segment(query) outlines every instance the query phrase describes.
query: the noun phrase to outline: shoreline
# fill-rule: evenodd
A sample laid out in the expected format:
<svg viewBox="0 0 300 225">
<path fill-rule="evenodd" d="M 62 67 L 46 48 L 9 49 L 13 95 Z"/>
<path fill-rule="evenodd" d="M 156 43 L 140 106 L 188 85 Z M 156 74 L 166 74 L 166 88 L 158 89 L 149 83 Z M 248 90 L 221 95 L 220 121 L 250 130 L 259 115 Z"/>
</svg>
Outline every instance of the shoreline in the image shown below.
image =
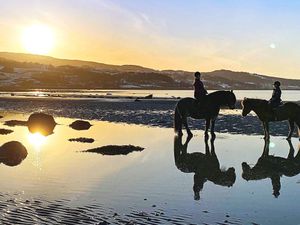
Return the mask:
<svg viewBox="0 0 300 225">
<path fill-rule="evenodd" d="M 149 126 L 167 128 L 173 128 L 173 119 L 174 109 L 178 99 L 141 99 L 139 102 L 132 99 L 124 99 L 120 101 L 116 101 L 109 99 L 73 99 L 41 98 L 34 97 L 32 98 L 0 98 L 0 116 L 3 111 L 29 114 L 36 112 L 41 112 L 49 114 L 55 117 L 79 118 L 85 120 L 96 120 Z M 242 118 L 241 111 L 240 100 L 237 104 L 238 108 L 234 110 L 221 110 L 218 118 L 216 122 L 215 131 L 222 133 L 253 135 L 263 135 L 263 130 L 260 120 L 254 115 L 249 115 Z M 270 134 L 274 136 L 287 136 L 289 129 L 287 120 L 282 122 L 274 122 L 270 123 Z M 205 120 L 199 120 L 189 119 L 189 125 L 192 130 L 198 129 L 205 130 Z M 298 133 L 295 131 L 294 136 Z M 1 120 L 5 121 L 5 117 Z"/>
</svg>

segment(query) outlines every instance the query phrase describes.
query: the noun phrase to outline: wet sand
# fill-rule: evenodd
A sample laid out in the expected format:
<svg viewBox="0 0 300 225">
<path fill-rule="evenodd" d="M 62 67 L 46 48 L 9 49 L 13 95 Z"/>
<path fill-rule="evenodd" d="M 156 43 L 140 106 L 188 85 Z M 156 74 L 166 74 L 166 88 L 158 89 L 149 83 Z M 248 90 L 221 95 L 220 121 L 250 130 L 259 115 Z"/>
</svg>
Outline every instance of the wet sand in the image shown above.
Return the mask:
<svg viewBox="0 0 300 225">
<path fill-rule="evenodd" d="M 74 118 L 79 118 L 85 120 L 96 120 L 125 123 L 159 127 L 173 128 L 173 115 L 175 106 L 178 100 L 174 99 L 154 99 L 135 101 L 132 99 L 84 99 L 80 100 L 76 99 L 30 98 L 0 98 L 1 112 L 12 111 L 22 113 L 26 113 L 43 112 L 55 116 Z M 237 134 L 258 135 L 262 135 L 263 131 L 261 123 L 257 117 L 253 114 L 246 117 L 241 117 L 241 110 L 240 101 L 238 101 L 236 110 L 221 110 L 220 114 L 215 127 L 216 132 Z M 278 122 L 270 123 L 270 133 L 274 136 L 286 136 L 288 132 L 288 122 Z M 203 130 L 205 126 L 204 120 L 196 120 L 190 119 L 189 122 L 191 128 L 195 130 L 199 129 Z M 298 133 L 295 131 L 294 136 Z"/>
<path fill-rule="evenodd" d="M 297 204 L 299 200 L 299 172 L 282 174 L 275 170 L 270 175 L 278 174 L 279 197 L 275 198 L 273 194 L 274 185 L 271 181 L 272 177 L 265 175 L 264 170 L 258 171 L 255 180 L 244 180 L 242 163 L 245 162 L 252 167 L 260 160 L 265 142 L 258 136 L 223 134 L 218 133 L 213 145 L 209 142 L 210 151 L 214 151 L 213 161 L 204 156 L 207 149 L 203 139 L 203 131 L 194 131 L 195 135 L 187 145 L 182 145 L 186 139 L 186 135 L 180 141 L 174 136 L 173 129 L 154 126 L 147 127 L 121 123 L 113 123 L 94 120 L 88 121 L 93 125 L 87 130 L 74 130 L 69 125 L 76 119 L 55 117 L 57 123 L 53 133 L 45 137 L 31 134 L 26 126 L 17 126 L 10 128 L 15 132 L 0 136 L 0 142 L 4 144 L 13 140 L 21 142 L 27 149 L 28 154 L 12 166 L 8 157 L 1 157 L 0 174 L 2 181 L 0 185 L 0 215 L 2 224 L 24 224 L 29 223 L 48 224 L 196 224 L 295 224 L 300 218 L 297 212 Z M 127 155 L 106 155 L 81 152 L 88 149 L 97 149 L 104 146 L 123 146 L 125 145 L 142 146 L 144 151 L 134 151 Z M 290 145 L 280 137 L 273 137 L 270 147 L 270 155 L 280 156 L 283 161 L 289 154 Z M 30 114 L 6 113 L 0 121 L 4 127 L 3 121 L 12 119 L 26 121 Z M 229 184 L 225 176 L 218 180 L 215 175 L 234 167 L 235 178 Z M 95 141 L 92 143 L 69 142 L 69 138 L 89 137 Z M 296 154 L 298 141 L 293 137 L 292 144 Z M 288 168 L 278 163 L 277 167 L 288 172 Z M 207 171 L 202 165 L 216 165 Z M 178 158 L 176 150 L 187 153 Z M 199 198 L 195 199 L 196 190 Z"/>
</svg>

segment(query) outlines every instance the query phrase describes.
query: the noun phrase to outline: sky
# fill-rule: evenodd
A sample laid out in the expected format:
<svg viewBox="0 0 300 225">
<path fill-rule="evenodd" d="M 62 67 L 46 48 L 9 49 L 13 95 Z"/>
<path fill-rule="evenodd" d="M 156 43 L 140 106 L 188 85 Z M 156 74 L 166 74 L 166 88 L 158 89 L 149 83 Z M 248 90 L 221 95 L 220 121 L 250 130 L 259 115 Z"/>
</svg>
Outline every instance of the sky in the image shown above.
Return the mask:
<svg viewBox="0 0 300 225">
<path fill-rule="evenodd" d="M 19 52 L 28 52 L 21 41 L 23 30 L 35 24 L 42 24 L 50 28 L 53 33 L 54 45 L 46 55 L 62 58 L 88 60 L 117 65 L 132 64 L 158 69 L 176 69 L 192 71 L 211 71 L 219 69 L 228 69 L 236 71 L 243 71 L 275 76 L 300 79 L 300 28 L 300 1 L 294 0 L 253 0 L 249 1 L 231 0 L 120 0 L 14 0 L 6 1 L 0 0 L 0 51 Z"/>
</svg>

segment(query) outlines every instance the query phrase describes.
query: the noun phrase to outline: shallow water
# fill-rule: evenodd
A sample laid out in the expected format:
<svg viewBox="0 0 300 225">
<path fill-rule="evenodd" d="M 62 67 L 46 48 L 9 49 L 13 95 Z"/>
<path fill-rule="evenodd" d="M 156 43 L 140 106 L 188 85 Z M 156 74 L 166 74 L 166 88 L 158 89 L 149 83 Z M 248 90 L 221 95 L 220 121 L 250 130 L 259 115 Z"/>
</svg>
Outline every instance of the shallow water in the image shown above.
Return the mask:
<svg viewBox="0 0 300 225">
<path fill-rule="evenodd" d="M 0 215 L 2 223 L 9 223 L 68 224 L 95 224 L 105 221 L 114 224 L 125 224 L 129 222 L 135 224 L 296 224 L 300 218 L 297 205 L 300 199 L 300 177 L 297 173 L 300 168 L 296 159 L 288 162 L 280 158 L 267 158 L 267 168 L 264 163 L 253 176 L 257 178 L 267 178 L 255 181 L 242 179 L 242 162 L 247 162 L 252 168 L 256 163 L 264 150 L 264 140 L 256 136 L 218 134 L 214 144 L 207 142 L 210 149 L 214 147 L 221 169 L 227 169 L 234 166 L 236 177 L 234 184 L 232 179 L 216 176 L 219 168 L 214 157 L 208 159 L 202 154 L 183 154 L 185 147 L 181 145 L 180 139 L 174 140 L 173 129 L 159 128 L 95 121 L 89 121 L 94 125 L 87 131 L 76 131 L 67 126 L 75 119 L 55 118 L 57 124 L 53 134 L 46 137 L 30 134 L 27 127 L 13 127 L 14 132 L 7 135 L 0 135 L 1 144 L 14 140 L 22 142 L 29 154 L 20 164 L 12 167 L 0 163 L 0 176 L 2 181 L 0 185 Z M 99 154 L 81 152 L 84 150 L 112 144 L 117 146 L 130 144 L 146 148 L 141 152 L 134 152 L 127 155 L 106 156 Z M 268 155 L 287 157 L 291 145 L 282 137 L 272 137 Z M 202 131 L 194 131 L 195 135 L 188 144 L 187 153 L 205 153 L 205 145 Z M 95 139 L 94 143 L 83 143 L 69 142 L 68 138 L 86 137 Z M 1 122 L 13 119 L 27 119 L 29 115 L 5 114 Z M 203 188 L 199 193 L 200 199 L 194 201 L 195 195 L 193 189 L 195 172 L 195 187 L 200 187 L 204 181 Z M 296 154 L 298 150 L 299 140 L 294 138 L 292 142 Z M 272 183 L 269 174 L 272 178 L 278 197 L 274 197 Z M 184 135 L 182 143 L 187 139 Z M 0 128 L 7 128 L 3 124 Z M 232 187 L 221 186 L 227 184 Z M 204 178 L 208 175 L 209 179 Z"/>
<path fill-rule="evenodd" d="M 156 98 L 173 98 L 182 97 L 180 98 L 189 97 L 193 97 L 193 91 L 191 87 L 191 90 L 122 90 L 124 89 L 116 90 L 104 90 L 100 89 L 90 90 L 83 89 L 75 90 L 59 90 L 51 89 L 41 90 L 35 91 L 35 90 L 23 92 L 0 92 L 0 97 L 42 97 L 40 98 L 47 97 L 74 98 L 86 98 L 109 97 L 143 97 L 152 94 Z M 272 90 L 235 90 L 234 92 L 236 95 L 237 99 L 242 99 L 245 97 L 251 98 L 270 99 L 272 94 Z M 282 90 L 282 97 L 283 101 L 300 101 L 300 90 Z M 209 90 L 209 92 L 213 92 L 215 90 Z"/>
</svg>

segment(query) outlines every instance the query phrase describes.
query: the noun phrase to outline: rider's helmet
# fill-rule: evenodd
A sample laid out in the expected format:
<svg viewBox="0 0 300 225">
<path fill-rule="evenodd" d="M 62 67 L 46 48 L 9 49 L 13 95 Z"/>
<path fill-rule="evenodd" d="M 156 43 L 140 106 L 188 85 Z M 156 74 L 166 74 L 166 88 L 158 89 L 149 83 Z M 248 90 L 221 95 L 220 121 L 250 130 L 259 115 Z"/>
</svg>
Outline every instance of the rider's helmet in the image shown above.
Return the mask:
<svg viewBox="0 0 300 225">
<path fill-rule="evenodd" d="M 275 81 L 274 84 L 274 85 L 279 87 L 281 84 L 279 81 Z"/>
<path fill-rule="evenodd" d="M 200 78 L 201 74 L 201 73 L 197 71 L 197 73 L 196 71 L 194 75 L 195 77 L 196 78 Z"/>
</svg>

